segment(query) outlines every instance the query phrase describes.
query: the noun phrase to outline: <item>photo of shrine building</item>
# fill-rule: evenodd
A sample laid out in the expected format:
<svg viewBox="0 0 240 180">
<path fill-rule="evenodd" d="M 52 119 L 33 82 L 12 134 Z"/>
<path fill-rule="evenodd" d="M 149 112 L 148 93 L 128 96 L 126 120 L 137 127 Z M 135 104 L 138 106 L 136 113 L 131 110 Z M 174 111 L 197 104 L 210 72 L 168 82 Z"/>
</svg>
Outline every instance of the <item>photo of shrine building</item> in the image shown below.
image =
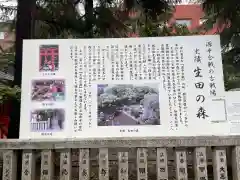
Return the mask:
<svg viewBox="0 0 240 180">
<path fill-rule="evenodd" d="M 168 24 L 176 23 L 177 24 L 183 24 L 187 26 L 190 30 L 193 30 L 200 26 L 205 21 L 204 17 L 204 13 L 202 9 L 200 4 L 192 3 L 184 2 L 186 3 L 175 5 L 175 10 L 172 17 L 169 21 Z M 0 22 L 0 45 L 2 49 L 7 50 L 12 47 L 13 47 L 15 39 L 15 32 L 9 32 L 9 27 L 11 23 L 12 22 Z M 1 126 L 4 128 L 0 128 L 0 138 L 6 138 L 7 136 L 8 126 L 10 118 L 9 117 L 11 106 L 10 102 L 5 102 L 4 104 L 0 104 L 0 120 Z M 0 76 L 8 79 L 11 80 L 13 79 L 13 68 L 11 67 L 5 71 L 0 71 Z M 213 29 L 206 33 L 209 34 L 214 34 L 219 32 L 219 28 L 215 27 Z M 129 37 L 138 37 L 138 35 L 130 32 Z M 0 51 L 0 53 L 4 53 L 1 50 Z"/>
</svg>

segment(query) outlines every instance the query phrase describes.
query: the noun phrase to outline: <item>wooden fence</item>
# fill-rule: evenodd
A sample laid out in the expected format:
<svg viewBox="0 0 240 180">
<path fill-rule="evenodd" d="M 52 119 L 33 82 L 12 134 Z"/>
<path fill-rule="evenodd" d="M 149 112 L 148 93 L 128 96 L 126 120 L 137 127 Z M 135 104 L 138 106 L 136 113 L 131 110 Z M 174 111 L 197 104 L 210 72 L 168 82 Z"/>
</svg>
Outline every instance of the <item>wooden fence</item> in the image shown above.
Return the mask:
<svg viewBox="0 0 240 180">
<path fill-rule="evenodd" d="M 56 179 L 56 173 L 61 180 L 79 179 L 84 180 L 93 179 L 93 169 L 97 169 L 97 177 L 94 179 L 105 180 L 111 179 L 126 180 L 130 179 L 145 180 L 166 180 L 170 179 L 185 180 L 189 179 L 200 180 L 212 179 L 212 174 L 214 180 L 226 180 L 231 179 L 236 180 L 240 180 L 240 136 L 226 136 L 218 137 L 213 136 L 209 137 L 181 137 L 159 138 L 116 138 L 94 139 L 66 139 L 61 141 L 57 140 L 0 140 L 0 149 L 3 153 L 3 163 L 2 180 L 14 180 L 18 179 L 27 180 L 36 180 L 34 179 L 49 180 Z M 92 157 L 91 152 L 97 150 L 98 153 L 97 158 Z M 115 166 L 117 171 L 111 174 L 111 166 Z M 55 162 L 57 153 L 59 153 L 59 162 Z M 116 154 L 110 154 L 111 149 L 115 149 Z M 129 176 L 133 172 L 137 172 L 135 177 Z M 133 148 L 137 150 L 131 154 L 130 152 Z M 116 163 L 111 163 L 115 157 Z M 170 170 L 169 166 L 173 166 L 173 170 Z M 192 164 L 188 158 L 193 159 Z M 191 173 L 191 166 L 194 173 Z M 173 152 L 169 156 L 169 151 Z M 77 156 L 73 155 L 77 152 Z M 73 170 L 77 167 L 77 171 Z M 154 172 L 152 177 L 151 172 Z"/>
</svg>

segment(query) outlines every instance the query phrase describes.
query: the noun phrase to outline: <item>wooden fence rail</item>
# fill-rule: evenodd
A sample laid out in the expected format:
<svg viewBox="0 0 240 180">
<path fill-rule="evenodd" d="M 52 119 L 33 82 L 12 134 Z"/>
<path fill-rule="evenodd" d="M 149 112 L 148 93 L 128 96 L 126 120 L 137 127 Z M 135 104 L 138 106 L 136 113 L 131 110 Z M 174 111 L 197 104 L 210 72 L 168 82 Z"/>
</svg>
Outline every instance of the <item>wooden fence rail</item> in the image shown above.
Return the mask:
<svg viewBox="0 0 240 180">
<path fill-rule="evenodd" d="M 77 172 L 72 170 L 76 168 L 73 162 L 77 161 L 78 180 L 86 180 L 93 179 L 92 174 L 92 168 L 95 168 L 93 161 L 97 161 L 97 167 L 97 179 L 102 180 L 116 179 L 121 180 L 135 179 L 130 176 L 131 171 L 136 170 L 136 180 L 145 180 L 149 179 L 166 180 L 170 179 L 185 180 L 191 179 L 198 180 L 205 180 L 212 179 L 208 166 L 212 167 L 214 180 L 240 180 L 240 136 L 213 137 L 181 137 L 159 138 L 116 138 L 94 139 L 68 139 L 60 141 L 56 140 L 0 140 L 0 149 L 3 153 L 3 165 L 2 180 L 14 180 L 18 179 L 27 180 L 33 180 L 37 179 L 44 180 L 50 180 L 54 179 L 57 170 L 60 180 L 69 180 L 73 179 L 73 174 Z M 110 171 L 112 164 L 110 163 L 115 157 L 117 170 L 115 174 L 111 175 Z M 91 158 L 91 152 L 97 150 L 98 154 L 97 158 Z M 55 156 L 59 153 L 59 166 L 56 166 Z M 174 164 L 174 171 L 169 170 L 171 160 Z M 189 166 L 192 166 L 193 171 L 193 175 L 189 175 Z M 17 152 L 21 152 L 21 162 L 17 162 L 19 153 Z M 150 172 L 155 171 L 155 178 L 150 177 Z M 21 174 L 17 174 L 17 167 L 21 167 Z M 130 149 L 136 149 L 135 153 L 131 155 Z M 117 154 L 111 154 L 112 149 L 116 150 Z M 193 150 L 189 155 L 189 148 Z M 77 159 L 74 154 L 77 150 Z M 191 156 L 193 160 L 191 164 L 190 159 Z M 152 149 L 156 152 L 154 156 Z M 171 149 L 173 153 L 169 155 Z M 154 163 L 154 167 L 149 165 Z M 174 172 L 174 176 L 170 174 Z"/>
</svg>

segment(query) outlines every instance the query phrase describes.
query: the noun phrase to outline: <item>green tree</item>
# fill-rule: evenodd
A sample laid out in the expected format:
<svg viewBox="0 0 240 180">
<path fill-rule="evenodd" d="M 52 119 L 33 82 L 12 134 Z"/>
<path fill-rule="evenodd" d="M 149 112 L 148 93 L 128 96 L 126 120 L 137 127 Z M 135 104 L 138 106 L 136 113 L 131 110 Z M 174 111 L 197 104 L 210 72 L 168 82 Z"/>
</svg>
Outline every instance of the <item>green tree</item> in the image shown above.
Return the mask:
<svg viewBox="0 0 240 180">
<path fill-rule="evenodd" d="M 1 50 L 0 59 L 0 104 L 2 104 L 12 99 L 20 99 L 20 89 L 18 86 L 14 86 L 13 83 L 13 77 L 10 73 L 9 75 L 8 69 L 12 69 L 13 68 L 14 58 L 14 49 L 13 47 L 7 50 Z"/>
<path fill-rule="evenodd" d="M 125 8 L 123 9 L 113 0 L 99 0 L 96 7 L 93 6 L 93 0 L 85 0 L 84 4 L 85 14 L 80 14 L 76 7 L 83 2 L 70 0 L 38 0 L 35 7 L 32 8 L 32 14 L 34 18 L 34 34 L 33 38 L 86 38 L 93 37 L 91 38 L 102 37 L 126 37 L 129 30 L 129 28 L 125 25 L 126 21 L 131 21 L 128 16 L 129 12 L 136 7 L 141 9 L 141 18 L 138 20 L 140 24 L 159 23 L 163 21 L 167 21 L 171 16 L 174 9 L 172 5 L 167 0 L 154 0 L 150 2 L 143 0 L 125 0 L 124 3 Z M 4 18 L 16 11 L 16 7 L 0 6 L 1 9 L 4 10 Z M 180 0 L 172 0 L 172 2 L 177 2 Z"/>
<path fill-rule="evenodd" d="M 14 52 L 14 47 L 8 48 L 10 49 L 5 49 L 1 47 L 0 48 L 0 52 L 1 50 L 0 57 L 0 106 L 5 105 L 9 105 L 9 102 L 14 99 L 20 100 L 20 88 L 17 86 L 13 86 L 13 77 L 10 73 L 9 75 L 9 69 L 12 69 L 13 67 L 15 53 Z M 0 120 L 0 128 L 3 133 L 7 134 L 8 130 L 4 120 L 2 123 Z"/>
<path fill-rule="evenodd" d="M 143 37 L 148 37 L 165 36 L 182 36 L 198 34 L 198 31 L 190 31 L 187 26 L 183 25 L 171 24 L 173 25 L 168 26 L 164 24 L 162 25 L 151 23 L 153 24 L 149 23 L 140 28 L 140 36 Z"/>
<path fill-rule="evenodd" d="M 231 2 L 224 0 L 219 1 L 217 0 L 204 0 L 203 4 L 203 8 L 205 12 L 205 19 L 207 20 L 203 25 L 202 30 L 207 31 L 215 27 L 220 35 L 221 39 L 222 50 L 223 62 L 224 73 L 225 83 L 225 87 L 228 91 L 228 89 L 240 88 L 240 63 L 239 59 L 240 55 L 240 13 L 239 9 L 240 5 L 240 2 L 236 0 L 231 0 Z"/>
<path fill-rule="evenodd" d="M 13 74 L 12 76 L 13 67 L 15 59 L 15 51 L 14 42 L 11 42 L 11 39 L 10 41 L 5 43 L 0 46 L 0 104 L 5 103 L 5 101 L 10 101 L 8 100 L 17 98 L 19 101 L 20 97 L 20 89 L 18 86 L 14 86 L 13 83 Z M 10 37 L 13 32 L 14 34 L 14 29 L 11 28 L 11 23 L 7 22 L 4 22 L 0 23 L 0 28 L 4 30 L 8 30 L 7 34 L 8 34 Z"/>
</svg>

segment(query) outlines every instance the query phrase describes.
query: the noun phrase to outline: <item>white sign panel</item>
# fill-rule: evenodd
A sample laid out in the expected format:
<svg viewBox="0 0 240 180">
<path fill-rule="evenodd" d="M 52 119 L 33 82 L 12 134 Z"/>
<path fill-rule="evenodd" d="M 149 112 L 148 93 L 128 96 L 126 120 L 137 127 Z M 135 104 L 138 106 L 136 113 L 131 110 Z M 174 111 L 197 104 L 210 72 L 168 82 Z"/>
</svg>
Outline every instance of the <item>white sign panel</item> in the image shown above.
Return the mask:
<svg viewBox="0 0 240 180">
<path fill-rule="evenodd" d="M 227 91 L 225 97 L 226 109 L 227 119 L 230 124 L 231 124 L 231 128 L 230 131 L 231 135 L 239 135 L 240 133 L 240 91 Z"/>
<path fill-rule="evenodd" d="M 230 124 L 227 120 L 224 113 L 217 113 L 213 107 L 217 107 L 219 112 L 225 112 L 224 91 L 221 52 L 219 36 L 184 36 L 179 37 L 133 38 L 110 39 L 48 40 L 25 40 L 23 51 L 23 64 L 22 97 L 20 138 L 67 138 L 104 137 L 171 136 L 226 135 L 230 132 Z"/>
</svg>

